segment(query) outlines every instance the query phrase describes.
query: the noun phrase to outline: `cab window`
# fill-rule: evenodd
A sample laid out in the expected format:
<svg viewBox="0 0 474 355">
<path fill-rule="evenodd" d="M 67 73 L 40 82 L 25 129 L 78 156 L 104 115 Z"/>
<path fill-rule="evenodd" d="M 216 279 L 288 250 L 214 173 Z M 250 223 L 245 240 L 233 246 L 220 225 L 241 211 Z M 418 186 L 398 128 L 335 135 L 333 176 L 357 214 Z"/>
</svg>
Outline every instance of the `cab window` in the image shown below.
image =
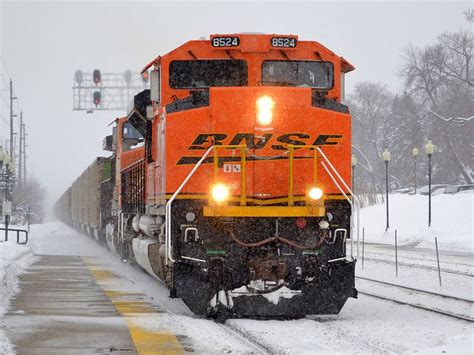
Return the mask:
<svg viewBox="0 0 474 355">
<path fill-rule="evenodd" d="M 275 86 L 300 86 L 309 87 L 317 89 L 331 89 L 333 86 L 333 77 L 334 71 L 332 62 L 314 61 L 264 61 L 262 65 L 262 85 Z"/>
<path fill-rule="evenodd" d="M 123 125 L 122 130 L 122 147 L 123 151 L 127 151 L 133 149 L 143 146 L 143 141 L 144 141 L 142 136 L 129 122 L 125 122 Z"/>
<path fill-rule="evenodd" d="M 248 69 L 246 61 L 240 60 L 196 60 L 192 61 L 174 61 L 170 63 L 169 72 L 169 79 L 170 87 L 177 89 L 186 89 L 199 88 L 218 87 L 241 86 L 247 86 L 248 82 Z"/>
</svg>

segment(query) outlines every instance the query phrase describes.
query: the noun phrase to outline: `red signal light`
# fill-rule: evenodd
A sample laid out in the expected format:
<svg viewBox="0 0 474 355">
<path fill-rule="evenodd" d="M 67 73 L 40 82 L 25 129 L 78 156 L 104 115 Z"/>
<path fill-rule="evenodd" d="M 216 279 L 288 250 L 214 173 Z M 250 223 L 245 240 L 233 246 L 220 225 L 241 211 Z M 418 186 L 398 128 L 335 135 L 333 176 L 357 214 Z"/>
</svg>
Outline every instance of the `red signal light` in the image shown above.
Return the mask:
<svg viewBox="0 0 474 355">
<path fill-rule="evenodd" d="M 95 106 L 99 106 L 101 102 L 101 93 L 99 91 L 95 91 L 93 94 L 93 102 Z"/>
<path fill-rule="evenodd" d="M 149 75 L 148 71 L 144 71 L 142 74 L 142 80 L 145 82 L 147 82 L 149 77 Z"/>
<path fill-rule="evenodd" d="M 101 81 L 101 74 L 100 70 L 95 69 L 93 72 L 93 80 L 96 85 L 98 85 Z"/>
</svg>

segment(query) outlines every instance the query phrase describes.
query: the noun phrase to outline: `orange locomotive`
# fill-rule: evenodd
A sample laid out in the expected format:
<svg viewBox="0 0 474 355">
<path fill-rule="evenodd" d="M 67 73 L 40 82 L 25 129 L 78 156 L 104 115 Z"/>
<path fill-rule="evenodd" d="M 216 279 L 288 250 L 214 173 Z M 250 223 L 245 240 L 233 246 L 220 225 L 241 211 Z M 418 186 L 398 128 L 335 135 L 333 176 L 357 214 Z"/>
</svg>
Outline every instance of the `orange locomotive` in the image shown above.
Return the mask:
<svg viewBox="0 0 474 355">
<path fill-rule="evenodd" d="M 346 239 L 351 237 L 351 168 L 351 118 L 348 107 L 341 103 L 345 73 L 354 69 L 350 63 L 315 41 L 300 41 L 293 35 L 231 34 L 211 36 L 210 40 L 191 41 L 152 61 L 144 70 L 150 70 L 150 89 L 136 95 L 127 119 L 118 120 L 119 125 L 130 124 L 144 139 L 144 158 L 137 156 L 127 171 L 119 167 L 116 184 L 117 200 L 116 219 L 108 225 L 109 239 L 122 256 L 132 258 L 146 270 L 167 283 L 173 297 L 181 297 L 194 313 L 211 316 L 298 317 L 310 314 L 331 314 L 340 312 L 348 297 L 357 297 L 354 281 L 355 258 L 346 258 Z"/>
<path fill-rule="evenodd" d="M 122 221 L 133 229 L 122 228 L 122 239 L 131 241 L 133 254 L 140 265 L 168 283 L 174 296 L 180 297 L 198 314 L 227 314 L 239 316 L 300 316 L 313 313 L 338 313 L 349 296 L 356 296 L 354 285 L 354 260 L 346 260 L 345 241 L 350 232 L 350 205 L 342 194 L 350 192 L 325 170 L 333 165 L 346 186 L 350 184 L 351 120 L 348 108 L 341 103 L 344 74 L 352 70 L 352 65 L 317 42 L 299 41 L 296 36 L 233 34 L 211 36 L 210 40 L 191 41 L 152 61 L 144 70 L 151 69 L 151 91 L 138 94 L 127 120 L 145 137 L 145 192 L 143 205 L 132 211 L 122 211 Z"/>
</svg>

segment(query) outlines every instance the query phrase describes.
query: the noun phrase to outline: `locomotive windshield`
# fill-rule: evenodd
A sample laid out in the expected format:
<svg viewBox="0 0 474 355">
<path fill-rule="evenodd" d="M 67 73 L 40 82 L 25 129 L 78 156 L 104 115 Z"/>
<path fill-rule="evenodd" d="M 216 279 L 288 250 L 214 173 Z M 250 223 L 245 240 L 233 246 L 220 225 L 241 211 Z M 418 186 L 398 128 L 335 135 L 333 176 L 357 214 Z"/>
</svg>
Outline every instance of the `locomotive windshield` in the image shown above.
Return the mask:
<svg viewBox="0 0 474 355">
<path fill-rule="evenodd" d="M 248 69 L 246 61 L 240 60 L 195 60 L 193 61 L 174 61 L 170 63 L 169 74 L 169 80 L 171 88 L 180 89 L 203 88 L 214 87 L 239 86 L 246 86 L 248 82 Z"/>
<path fill-rule="evenodd" d="M 264 61 L 262 67 L 262 81 L 263 85 L 283 86 L 306 86 L 319 89 L 330 89 L 333 85 L 333 66 L 331 62 L 313 61 Z"/>
<path fill-rule="evenodd" d="M 134 128 L 129 122 L 125 122 L 123 126 L 122 133 L 122 147 L 123 151 L 127 151 L 143 146 L 143 138 L 139 131 Z"/>
<path fill-rule="evenodd" d="M 141 134 L 128 122 L 125 122 L 123 126 L 123 128 L 122 135 L 123 139 L 127 139 L 138 140 L 143 138 Z"/>
</svg>

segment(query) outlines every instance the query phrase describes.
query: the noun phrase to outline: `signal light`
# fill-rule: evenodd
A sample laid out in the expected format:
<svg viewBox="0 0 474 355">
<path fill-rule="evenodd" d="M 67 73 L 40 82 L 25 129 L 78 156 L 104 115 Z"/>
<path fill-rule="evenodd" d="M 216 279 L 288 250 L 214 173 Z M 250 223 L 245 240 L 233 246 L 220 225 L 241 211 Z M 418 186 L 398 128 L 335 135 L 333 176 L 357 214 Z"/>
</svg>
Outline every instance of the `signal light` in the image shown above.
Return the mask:
<svg viewBox="0 0 474 355">
<path fill-rule="evenodd" d="M 96 69 L 93 72 L 93 80 L 96 85 L 98 85 L 101 81 L 101 74 L 100 70 Z"/>
<path fill-rule="evenodd" d="M 75 75 L 75 81 L 80 85 L 82 84 L 83 80 L 83 72 L 80 70 L 76 70 Z"/>
<path fill-rule="evenodd" d="M 127 86 L 131 86 L 130 85 L 132 81 L 132 74 L 131 70 L 126 70 L 124 73 L 124 80 Z"/>
<path fill-rule="evenodd" d="M 93 102 L 95 106 L 99 106 L 101 102 L 101 92 L 97 91 L 93 92 Z"/>
<path fill-rule="evenodd" d="M 149 76 L 149 75 L 148 71 L 144 71 L 142 74 L 142 78 L 143 82 L 146 82 L 144 83 L 148 82 Z"/>
</svg>

